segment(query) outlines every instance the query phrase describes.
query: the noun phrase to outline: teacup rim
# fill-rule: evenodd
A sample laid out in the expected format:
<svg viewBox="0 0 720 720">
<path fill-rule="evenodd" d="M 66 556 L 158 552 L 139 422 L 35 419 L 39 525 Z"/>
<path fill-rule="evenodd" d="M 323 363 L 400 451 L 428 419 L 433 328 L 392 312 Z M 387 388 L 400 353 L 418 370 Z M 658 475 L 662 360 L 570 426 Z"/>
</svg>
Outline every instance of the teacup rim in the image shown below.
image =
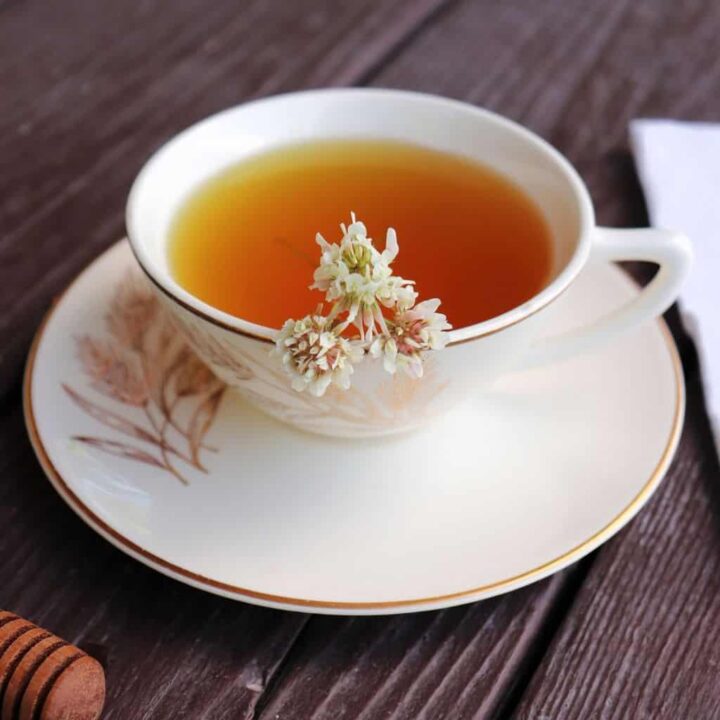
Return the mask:
<svg viewBox="0 0 720 720">
<path fill-rule="evenodd" d="M 573 166 L 555 147 L 528 128 L 495 112 L 458 100 L 430 93 L 386 88 L 326 88 L 289 92 L 264 97 L 237 104 L 199 120 L 171 137 L 152 153 L 142 166 L 131 187 L 126 205 L 126 230 L 131 249 L 141 269 L 158 290 L 189 312 L 227 331 L 265 343 L 274 343 L 278 329 L 254 323 L 221 310 L 201 300 L 183 288 L 169 273 L 160 271 L 132 230 L 135 225 L 135 207 L 144 179 L 161 156 L 170 151 L 189 133 L 228 114 L 260 104 L 280 103 L 291 98 L 340 96 L 393 97 L 446 107 L 502 126 L 549 157 L 567 179 L 577 206 L 580 228 L 576 246 L 569 260 L 553 280 L 525 302 L 505 312 L 475 324 L 449 330 L 448 345 L 460 344 L 494 334 L 520 322 L 543 309 L 564 293 L 578 275 L 590 254 L 591 231 L 595 224 L 593 206 L 586 186 Z"/>
</svg>

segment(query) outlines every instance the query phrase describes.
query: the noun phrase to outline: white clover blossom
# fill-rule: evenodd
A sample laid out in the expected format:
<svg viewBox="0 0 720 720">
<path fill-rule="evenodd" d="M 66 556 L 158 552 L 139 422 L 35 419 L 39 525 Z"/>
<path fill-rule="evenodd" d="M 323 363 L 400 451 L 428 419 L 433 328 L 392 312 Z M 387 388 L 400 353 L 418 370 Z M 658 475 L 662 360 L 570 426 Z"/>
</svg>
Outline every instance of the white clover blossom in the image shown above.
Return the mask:
<svg viewBox="0 0 720 720">
<path fill-rule="evenodd" d="M 340 226 L 343 234 L 339 244 L 328 243 L 319 232 L 316 236 L 316 241 L 322 250 L 320 264 L 314 275 L 315 282 L 310 289 L 318 289 L 326 293 L 326 300 L 331 302 L 349 294 L 348 282 L 356 287 L 363 279 L 368 278 L 379 264 L 387 264 L 382 255 L 374 247 L 364 224 L 356 220 L 354 213 L 351 213 L 352 223 L 348 228 L 343 222 Z"/>
<path fill-rule="evenodd" d="M 394 375 L 399 368 L 415 379 L 423 376 L 423 360 L 427 352 L 445 347 L 450 326 L 445 316 L 437 311 L 441 301 L 434 299 L 415 304 L 418 296 L 413 282 L 393 274 L 391 266 L 399 251 L 396 233 L 392 228 L 387 230 L 385 248 L 382 252 L 377 250 L 368 236 L 365 225 L 351 213 L 351 226 L 340 225 L 342 236 L 339 243 L 329 243 L 319 232 L 315 239 L 321 249 L 320 263 L 314 274 L 314 282 L 311 288 L 321 290 L 332 307 L 328 316 L 323 316 L 320 310 L 299 320 L 288 320 L 278 334 L 274 353 L 281 357 L 285 368 L 292 378 L 292 387 L 300 392 L 306 389 L 315 396 L 322 396 L 331 383 L 347 390 L 354 364 L 360 361 L 366 352 L 376 358 L 382 358 L 385 370 Z M 347 332 L 351 325 L 358 329 L 359 337 L 348 339 Z M 393 312 L 387 318 L 383 309 Z"/>
<path fill-rule="evenodd" d="M 383 285 L 376 294 L 377 299 L 386 307 L 391 308 L 398 306 L 404 308 L 409 308 L 413 306 L 416 300 L 418 295 L 414 288 L 414 281 L 406 280 L 398 276 L 392 276 L 385 281 Z"/>
<path fill-rule="evenodd" d="M 347 339 L 338 335 L 328 323 L 328 319 L 318 313 L 298 320 L 287 320 L 276 338 L 274 353 L 282 358 L 283 365 L 292 378 L 292 387 L 297 391 L 308 390 L 313 396 L 322 396 L 331 383 L 347 390 L 350 385 L 350 376 L 353 371 L 353 364 L 361 360 L 364 353 L 363 349 Z"/>
<path fill-rule="evenodd" d="M 375 337 L 369 349 L 371 356 L 378 358 L 382 357 L 385 370 L 393 375 L 399 368 L 411 377 L 418 378 L 423 376 L 423 361 L 425 353 L 430 350 L 438 350 L 444 348 L 447 343 L 446 331 L 451 328 L 444 314 L 436 312 L 440 304 L 440 299 L 425 300 L 412 308 L 398 310 L 392 320 L 388 321 L 389 335 Z"/>
<path fill-rule="evenodd" d="M 329 243 L 318 232 L 316 240 L 321 249 L 320 266 L 315 270 L 313 289 L 324 291 L 327 302 L 341 302 L 341 311 L 348 313 L 348 323 L 354 323 L 360 331 L 363 339 L 372 337 L 378 329 L 384 331 L 382 316 L 373 311 L 379 303 L 388 308 L 392 308 L 397 304 L 407 307 L 412 306 L 417 296 L 412 282 L 393 274 L 390 264 L 399 252 L 397 236 L 393 228 L 387 230 L 385 249 L 380 253 L 374 246 L 363 223 L 356 220 L 355 214 L 351 213 L 351 226 L 340 225 L 343 235 L 339 244 Z"/>
</svg>

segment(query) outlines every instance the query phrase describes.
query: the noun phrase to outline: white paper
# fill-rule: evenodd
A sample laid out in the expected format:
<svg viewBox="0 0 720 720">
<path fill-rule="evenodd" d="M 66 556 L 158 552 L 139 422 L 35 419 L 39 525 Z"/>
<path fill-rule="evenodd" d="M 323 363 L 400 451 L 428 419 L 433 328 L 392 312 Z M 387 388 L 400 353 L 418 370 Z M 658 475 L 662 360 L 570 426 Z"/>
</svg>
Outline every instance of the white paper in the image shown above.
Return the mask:
<svg viewBox="0 0 720 720">
<path fill-rule="evenodd" d="M 720 124 L 643 119 L 630 122 L 630 135 L 639 175 L 643 188 L 652 225 L 685 232 L 693 243 L 695 261 L 689 278 L 681 293 L 680 308 L 688 331 L 692 334 L 699 352 L 707 407 L 713 427 L 716 444 L 720 453 Z"/>
</svg>

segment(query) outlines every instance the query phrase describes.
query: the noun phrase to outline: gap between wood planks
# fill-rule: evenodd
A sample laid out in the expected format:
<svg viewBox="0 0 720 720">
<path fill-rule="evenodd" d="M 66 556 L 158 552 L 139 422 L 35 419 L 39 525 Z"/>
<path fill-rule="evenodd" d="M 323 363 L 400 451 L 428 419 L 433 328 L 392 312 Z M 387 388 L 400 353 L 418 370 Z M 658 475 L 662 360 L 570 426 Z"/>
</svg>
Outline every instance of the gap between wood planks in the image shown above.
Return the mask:
<svg viewBox="0 0 720 720">
<path fill-rule="evenodd" d="M 388 66 L 393 60 L 401 55 L 420 36 L 439 19 L 463 0 L 441 0 L 437 6 L 425 15 L 421 20 L 393 45 L 388 47 L 385 53 L 379 56 L 376 61 L 370 64 L 366 70 L 353 79 L 348 81 L 348 85 L 363 86 L 371 84 L 384 68 Z"/>
<path fill-rule="evenodd" d="M 570 612 L 580 590 L 597 556 L 598 549 L 579 561 L 570 571 L 569 577 L 545 620 L 530 643 L 514 680 L 509 687 L 506 698 L 498 709 L 496 720 L 512 720 L 533 678 L 564 619 Z"/>
</svg>

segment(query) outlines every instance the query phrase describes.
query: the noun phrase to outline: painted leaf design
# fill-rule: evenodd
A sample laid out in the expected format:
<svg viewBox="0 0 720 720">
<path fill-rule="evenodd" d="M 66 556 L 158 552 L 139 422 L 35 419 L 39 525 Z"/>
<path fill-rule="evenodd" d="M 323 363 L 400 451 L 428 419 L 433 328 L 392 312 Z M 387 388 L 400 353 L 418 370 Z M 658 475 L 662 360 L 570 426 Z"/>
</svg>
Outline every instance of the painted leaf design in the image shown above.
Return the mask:
<svg viewBox="0 0 720 720">
<path fill-rule="evenodd" d="M 157 352 L 144 349 L 142 356 L 143 371 L 147 382 L 150 398 L 161 407 L 164 401 L 163 395 L 167 381 L 168 375 L 172 373 L 175 364 L 181 362 L 186 350 L 185 346 L 178 346 L 174 339 L 165 341 L 163 337 L 163 344 L 157 348 Z"/>
<path fill-rule="evenodd" d="M 171 415 L 170 408 L 172 401 L 170 390 L 172 385 L 172 380 L 174 376 L 187 360 L 189 354 L 187 348 L 183 347 L 163 374 L 159 386 L 159 392 L 157 402 L 163 415 L 173 424 L 173 419 Z"/>
<path fill-rule="evenodd" d="M 203 439 L 214 419 L 225 387 L 192 353 L 170 317 L 166 314 L 143 276 L 137 272 L 130 272 L 119 282 L 105 316 L 108 338 L 85 336 L 77 338 L 78 359 L 94 390 L 118 401 L 145 411 L 151 428 L 135 422 L 88 399 L 66 384 L 62 384 L 64 391 L 78 407 L 102 425 L 131 438 L 154 445 L 160 451 L 157 456 L 139 447 L 115 440 L 86 436 L 74 436 L 75 440 L 116 456 L 141 462 L 170 472 L 186 486 L 187 481 L 171 462 L 170 454 L 206 473 L 199 459 L 201 450 L 217 450 L 204 445 Z M 198 402 L 187 429 L 175 416 L 176 405 L 185 399 L 192 407 Z M 171 428 L 188 447 L 179 449 L 167 439 L 167 433 Z M 239 367 L 242 378 L 253 376 L 247 368 Z M 162 416 L 159 422 L 154 416 L 157 412 Z"/>
<path fill-rule="evenodd" d="M 108 427 L 138 439 L 155 444 L 160 444 L 160 439 L 146 430 L 123 417 L 117 414 L 91 402 L 83 397 L 68 385 L 63 383 L 62 387 L 72 400 L 83 410 L 92 417 Z"/>
<path fill-rule="evenodd" d="M 164 463 L 151 454 L 141 449 L 120 442 L 104 439 L 86 436 L 73 436 L 74 440 L 97 448 L 113 455 L 145 463 L 158 468 L 167 469 Z"/>
<path fill-rule="evenodd" d="M 78 357 L 94 389 L 111 398 L 132 406 L 141 407 L 148 401 L 148 389 L 144 376 L 140 357 L 137 352 L 114 341 L 99 340 L 86 335 L 76 338 Z"/>
<path fill-rule="evenodd" d="M 197 395 L 208 391 L 217 382 L 211 370 L 194 355 L 190 355 L 179 369 L 175 376 L 175 391 L 178 396 L 183 397 L 191 395 Z"/>
<path fill-rule="evenodd" d="M 122 278 L 116 286 L 106 317 L 106 325 L 110 333 L 121 345 L 137 350 L 141 349 L 147 330 L 152 327 L 159 310 L 158 302 L 145 278 L 135 272 L 128 271 Z"/>
<path fill-rule="evenodd" d="M 203 439 L 210 427 L 217 412 L 219 405 L 224 393 L 224 387 L 221 387 L 205 397 L 193 414 L 188 429 L 188 439 L 192 460 L 198 467 L 202 467 L 199 458 L 199 454 Z"/>
</svg>

